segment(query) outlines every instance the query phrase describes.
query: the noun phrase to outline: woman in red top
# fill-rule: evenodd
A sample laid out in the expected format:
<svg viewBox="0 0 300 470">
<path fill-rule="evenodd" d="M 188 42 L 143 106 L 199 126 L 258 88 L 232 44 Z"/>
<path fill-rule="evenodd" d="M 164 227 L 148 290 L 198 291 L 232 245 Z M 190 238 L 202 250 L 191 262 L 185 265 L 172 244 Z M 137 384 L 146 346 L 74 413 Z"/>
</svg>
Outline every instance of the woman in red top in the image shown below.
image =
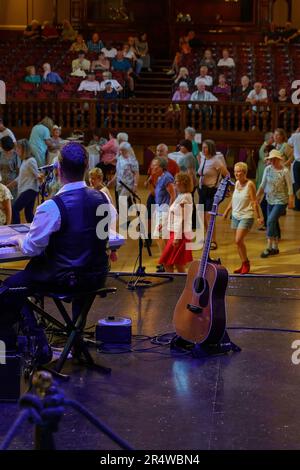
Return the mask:
<svg viewBox="0 0 300 470">
<path fill-rule="evenodd" d="M 97 166 L 103 171 L 105 183 L 109 182 L 115 174 L 116 168 L 116 162 L 117 156 L 119 152 L 119 146 L 116 138 L 117 136 L 117 131 L 111 130 L 109 133 L 109 141 L 100 147 L 100 162 Z"/>
</svg>

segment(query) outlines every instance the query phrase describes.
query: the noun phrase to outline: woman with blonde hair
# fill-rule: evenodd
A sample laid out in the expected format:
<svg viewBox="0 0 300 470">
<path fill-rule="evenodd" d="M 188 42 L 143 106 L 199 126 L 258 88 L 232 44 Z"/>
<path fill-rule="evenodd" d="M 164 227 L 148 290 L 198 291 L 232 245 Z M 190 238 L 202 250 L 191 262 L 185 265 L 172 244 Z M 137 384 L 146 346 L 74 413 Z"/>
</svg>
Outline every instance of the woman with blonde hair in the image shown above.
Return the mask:
<svg viewBox="0 0 300 470">
<path fill-rule="evenodd" d="M 105 184 L 103 182 L 104 177 L 103 172 L 101 169 L 96 167 L 96 168 L 91 169 L 89 172 L 89 181 L 90 187 L 99 191 L 101 191 L 107 195 L 109 198 L 112 202 L 112 198 L 109 190 Z"/>
<path fill-rule="evenodd" d="M 231 228 L 235 230 L 235 241 L 239 255 L 241 259 L 242 263 L 241 267 L 235 270 L 234 273 L 239 274 L 247 274 L 250 270 L 250 262 L 247 256 L 247 251 L 245 243 L 245 238 L 252 227 L 256 216 L 258 223 L 262 222 L 260 215 L 258 203 L 256 197 L 256 189 L 254 183 L 247 178 L 248 167 L 246 163 L 239 162 L 234 165 L 234 171 L 236 182 L 232 198 L 223 215 L 225 220 L 231 210 L 232 212 Z"/>
</svg>

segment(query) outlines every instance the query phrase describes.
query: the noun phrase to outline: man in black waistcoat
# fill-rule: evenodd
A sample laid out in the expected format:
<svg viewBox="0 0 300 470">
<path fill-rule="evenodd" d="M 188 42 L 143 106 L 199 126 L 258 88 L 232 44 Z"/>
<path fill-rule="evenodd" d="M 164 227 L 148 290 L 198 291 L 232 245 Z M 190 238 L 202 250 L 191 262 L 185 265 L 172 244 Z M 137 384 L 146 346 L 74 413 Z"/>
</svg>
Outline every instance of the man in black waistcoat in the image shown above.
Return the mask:
<svg viewBox="0 0 300 470">
<path fill-rule="evenodd" d="M 24 240 L 20 237 L 10 241 L 19 245 L 23 253 L 32 258 L 25 269 L 5 280 L 4 284 L 9 288 L 21 287 L 28 287 L 27 296 L 39 292 L 66 292 L 90 290 L 103 287 L 109 267 L 108 247 L 109 235 L 109 224 L 105 224 L 105 217 L 112 214 L 111 204 L 104 193 L 88 188 L 84 180 L 84 176 L 88 163 L 88 156 L 84 147 L 78 144 L 70 143 L 63 148 L 60 155 L 58 168 L 59 176 L 63 186 L 54 198 L 46 201 L 38 207 L 29 231 Z M 22 314 L 25 334 L 37 337 L 38 351 L 38 362 L 43 363 L 49 362 L 52 354 L 43 331 L 37 325 L 34 315 L 25 304 L 22 310 Z M 78 315 L 81 306 L 78 302 L 73 304 L 73 320 Z M 96 232 L 97 225 L 102 220 L 103 229 L 99 239 Z M 105 205 L 102 209 L 102 216 L 95 215 L 100 205 Z"/>
</svg>

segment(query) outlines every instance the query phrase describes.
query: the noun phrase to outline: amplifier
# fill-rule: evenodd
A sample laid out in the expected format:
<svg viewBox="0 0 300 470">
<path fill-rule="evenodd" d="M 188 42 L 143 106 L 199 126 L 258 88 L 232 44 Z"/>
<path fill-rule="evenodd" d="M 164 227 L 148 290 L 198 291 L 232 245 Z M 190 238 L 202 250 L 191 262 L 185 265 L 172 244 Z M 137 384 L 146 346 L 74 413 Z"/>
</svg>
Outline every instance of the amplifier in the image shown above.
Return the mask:
<svg viewBox="0 0 300 470">
<path fill-rule="evenodd" d="M 11 402 L 17 401 L 25 390 L 25 386 L 23 368 L 23 357 L 16 348 L 17 337 L 9 335 L 5 336 L 0 333 L 0 401 Z"/>
<path fill-rule="evenodd" d="M 131 343 L 132 327 L 132 323 L 131 319 L 123 317 L 108 316 L 108 317 L 99 320 L 96 329 L 96 343 L 108 343 L 127 344 Z"/>
</svg>

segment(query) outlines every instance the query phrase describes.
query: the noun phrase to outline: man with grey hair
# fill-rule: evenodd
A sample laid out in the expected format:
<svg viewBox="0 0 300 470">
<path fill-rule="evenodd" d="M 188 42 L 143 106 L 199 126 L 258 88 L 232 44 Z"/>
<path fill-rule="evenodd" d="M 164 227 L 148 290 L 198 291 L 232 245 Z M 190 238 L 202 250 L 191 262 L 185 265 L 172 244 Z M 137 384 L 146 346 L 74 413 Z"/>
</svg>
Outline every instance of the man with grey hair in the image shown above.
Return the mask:
<svg viewBox="0 0 300 470">
<path fill-rule="evenodd" d="M 167 171 L 173 176 L 174 176 L 180 171 L 179 167 L 176 162 L 172 159 L 168 157 L 168 147 L 166 144 L 162 143 L 156 147 L 156 155 L 157 157 L 165 159 L 167 163 Z"/>
</svg>

